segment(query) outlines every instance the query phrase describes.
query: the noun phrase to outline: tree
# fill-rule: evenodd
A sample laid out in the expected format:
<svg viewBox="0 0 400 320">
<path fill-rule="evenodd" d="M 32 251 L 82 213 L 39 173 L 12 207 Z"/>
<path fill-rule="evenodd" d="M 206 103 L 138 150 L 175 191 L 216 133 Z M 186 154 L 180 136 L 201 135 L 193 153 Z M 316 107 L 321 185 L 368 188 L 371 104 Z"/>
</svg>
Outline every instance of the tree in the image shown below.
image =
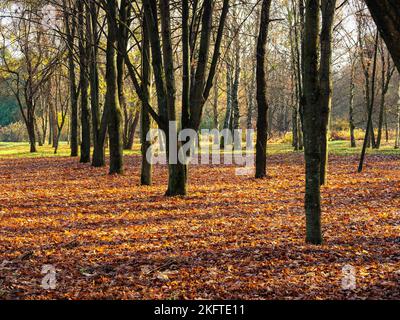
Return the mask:
<svg viewBox="0 0 400 320">
<path fill-rule="evenodd" d="M 322 119 L 321 128 L 321 173 L 320 182 L 322 185 L 326 183 L 327 178 L 328 156 L 329 125 L 332 103 L 332 92 L 333 88 L 332 79 L 332 38 L 334 17 L 336 6 L 336 0 L 321 0 L 322 22 L 322 26 L 320 39 L 321 53 L 320 52 L 321 58 L 319 74 L 319 78 L 321 94 L 321 113 Z"/>
<path fill-rule="evenodd" d="M 326 46 L 331 45 L 326 42 L 329 35 L 322 35 L 322 42 L 319 37 L 320 25 L 320 5 L 323 11 L 322 29 L 326 32 L 331 29 L 330 25 L 332 22 L 335 5 L 328 0 L 322 0 L 322 5 L 320 0 L 307 0 L 305 14 L 304 45 L 304 71 L 303 83 L 305 103 L 304 104 L 304 140 L 306 171 L 306 187 L 305 200 L 306 222 L 306 242 L 313 244 L 322 244 L 321 217 L 321 168 L 323 154 L 322 141 L 325 137 L 323 135 L 327 129 L 326 113 L 327 107 L 327 92 L 329 85 L 330 77 L 327 68 L 330 68 L 330 60 L 326 51 L 331 51 Z M 319 46 L 321 42 L 321 66 L 319 63 Z M 332 6 L 330 10 L 327 9 Z"/>
<path fill-rule="evenodd" d="M 39 22 L 41 18 L 41 6 L 34 3 L 26 3 L 14 12 L 13 16 L 10 22 L 2 26 L 2 45 L 0 49 L 1 59 L 2 60 L 1 71 L 8 75 L 10 81 L 6 81 L 9 87 L 16 99 L 29 136 L 30 150 L 33 153 L 37 151 L 36 146 L 36 119 L 35 112 L 41 88 L 49 79 L 59 61 L 62 51 L 57 45 L 48 45 L 42 38 L 49 37 L 54 37 L 54 34 L 47 35 L 41 26 Z M 11 37 L 15 39 L 11 47 L 7 45 L 7 40 Z"/>
<path fill-rule="evenodd" d="M 375 94 L 372 94 L 370 105 L 368 107 L 368 111 L 367 126 L 365 132 L 365 136 L 362 151 L 358 169 L 359 174 L 360 173 L 362 172 L 364 163 L 369 140 L 370 136 L 373 132 L 372 119 L 374 107 L 374 102 Z M 372 92 L 375 92 L 375 81 L 377 65 L 377 58 L 378 46 L 379 34 L 380 33 L 376 32 L 374 52 L 373 66 L 372 77 L 373 80 L 372 85 Z M 374 140 L 372 137 L 372 141 L 375 141 Z M 373 146 L 375 143 L 373 142 Z"/>
<path fill-rule="evenodd" d="M 366 3 L 377 26 L 390 52 L 398 70 L 400 73 L 400 9 L 397 0 L 382 0 L 378 1 L 370 0 L 365 0 Z"/>
<path fill-rule="evenodd" d="M 267 118 L 268 106 L 266 88 L 266 68 L 265 64 L 266 54 L 266 47 L 268 35 L 269 20 L 271 1 L 269 0 L 263 0 L 262 5 L 259 31 L 257 47 L 257 58 L 256 81 L 257 92 L 256 94 L 258 115 L 257 122 L 257 133 L 256 156 L 256 178 L 262 178 L 266 177 L 266 160 L 267 156 L 266 153 L 268 133 L 268 125 Z"/>
<path fill-rule="evenodd" d="M 169 131 L 176 131 L 176 96 L 174 57 L 171 33 L 171 13 L 172 9 L 169 1 L 160 1 L 159 6 L 160 15 L 158 15 L 157 0 L 145 0 L 143 5 L 151 46 L 151 63 L 153 68 L 158 105 L 158 113 L 147 103 L 136 76 L 135 67 L 126 59 L 129 73 L 138 95 L 144 105 L 158 125 L 167 134 L 167 143 L 169 143 Z M 225 21 L 229 7 L 229 0 L 224 0 L 218 27 L 213 53 L 207 74 L 209 52 L 214 4 L 212 0 L 205 0 L 200 8 L 196 7 L 199 3 L 193 2 L 192 15 L 196 15 L 201 23 L 201 31 L 192 23 L 189 32 L 190 57 L 192 57 L 197 47 L 196 55 L 198 56 L 197 63 L 190 63 L 186 53 L 183 62 L 183 70 L 188 70 L 192 67 L 189 80 L 187 71 L 182 74 L 182 85 L 185 89 L 190 88 L 189 97 L 190 104 L 187 106 L 187 92 L 182 94 L 183 98 L 181 125 L 183 129 L 192 129 L 197 131 L 200 125 L 203 108 L 213 86 L 213 81 L 219 57 Z M 187 167 L 178 160 L 178 164 L 168 163 L 169 173 L 167 196 L 186 195 Z M 175 150 L 172 154 L 167 154 L 168 159 L 177 159 L 178 155 Z M 183 47 L 187 47 L 187 37 L 182 37 Z M 161 37 L 158 25 L 158 17 L 160 17 L 161 25 Z M 166 152 L 170 151 L 169 144 Z M 199 34 L 198 44 L 196 39 Z M 179 145 L 177 140 L 178 150 Z"/>
<path fill-rule="evenodd" d="M 400 147 L 400 84 L 399 82 L 398 95 L 397 107 L 396 116 L 396 130 L 395 145 L 395 149 L 399 149 Z"/>
<path fill-rule="evenodd" d="M 118 35 L 117 12 L 118 8 L 116 0 L 110 0 L 103 4 L 106 9 L 107 23 L 108 28 L 107 37 L 106 62 L 106 84 L 105 109 L 108 110 L 108 127 L 109 137 L 110 159 L 110 165 L 109 174 L 123 174 L 123 144 L 122 121 L 122 113 L 120 105 L 120 101 L 118 95 L 118 86 L 117 53 Z"/>
<path fill-rule="evenodd" d="M 81 153 L 80 158 L 80 163 L 86 163 L 90 162 L 90 148 L 91 144 L 90 133 L 89 95 L 88 59 L 90 50 L 90 44 L 87 39 L 86 24 L 87 14 L 87 9 L 83 0 L 77 0 L 78 25 L 79 43 L 79 48 L 80 84 L 80 90 L 81 122 L 81 144 L 80 149 Z"/>
<path fill-rule="evenodd" d="M 381 40 L 379 45 L 380 50 L 381 62 L 381 93 L 380 106 L 379 115 L 378 132 L 376 144 L 376 148 L 379 149 L 381 145 L 383 125 L 384 123 L 384 116 L 386 112 L 386 106 L 385 104 L 386 100 L 386 96 L 388 92 L 390 83 L 395 70 L 395 67 L 391 65 L 391 61 L 390 54 L 385 52 L 386 51 Z"/>
<path fill-rule="evenodd" d="M 368 117 L 370 106 L 374 107 L 374 104 L 376 92 L 375 88 L 376 86 L 376 72 L 371 71 L 371 67 L 376 66 L 376 61 L 377 39 L 375 35 L 376 33 L 371 25 L 371 18 L 363 12 L 365 8 L 363 3 L 357 2 L 357 9 L 356 18 L 357 26 L 359 51 L 361 64 L 364 76 L 364 80 L 365 108 L 367 120 L 368 123 Z M 367 146 L 376 148 L 376 143 L 373 120 L 370 120 L 368 130 L 369 130 Z"/>
<path fill-rule="evenodd" d="M 67 6 L 67 1 L 63 0 L 62 5 L 64 23 L 65 35 L 64 39 L 67 47 L 68 70 L 69 74 L 69 83 L 70 85 L 69 92 L 71 104 L 71 136 L 70 140 L 71 152 L 71 157 L 75 157 L 78 156 L 78 96 L 79 94 L 76 81 L 76 66 L 74 58 L 74 48 L 76 29 L 76 20 L 74 17 L 74 12 L 69 2 Z"/>
<path fill-rule="evenodd" d="M 143 97 L 141 103 L 141 151 L 142 155 L 141 170 L 141 185 L 152 185 L 152 166 L 147 157 L 148 153 L 151 152 L 151 142 L 147 140 L 147 135 L 151 127 L 151 121 L 150 114 L 146 108 L 149 103 L 150 95 L 150 80 L 151 76 L 150 55 L 150 44 L 148 30 L 146 24 L 146 19 L 144 16 L 142 19 L 142 53 L 141 51 L 142 67 L 141 73 L 142 79 L 142 87 Z"/>
</svg>

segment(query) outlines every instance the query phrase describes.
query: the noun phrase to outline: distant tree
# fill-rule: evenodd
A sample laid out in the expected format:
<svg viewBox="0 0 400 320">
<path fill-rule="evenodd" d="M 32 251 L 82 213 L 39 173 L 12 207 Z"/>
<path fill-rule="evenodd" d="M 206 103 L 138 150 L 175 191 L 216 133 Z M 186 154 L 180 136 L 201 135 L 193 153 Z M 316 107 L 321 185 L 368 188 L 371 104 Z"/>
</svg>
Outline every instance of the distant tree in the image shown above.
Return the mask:
<svg viewBox="0 0 400 320">
<path fill-rule="evenodd" d="M 55 45 L 50 45 L 42 39 L 48 36 L 41 26 L 40 21 L 42 15 L 41 10 L 41 6 L 34 3 L 26 3 L 13 13 L 12 19 L 0 27 L 2 44 L 0 48 L 1 66 L 1 71 L 11 80 L 6 82 L 18 103 L 20 111 L 28 132 L 31 152 L 36 152 L 36 117 L 35 112 L 39 97 L 40 89 L 49 79 L 54 70 L 62 53 L 59 47 Z M 11 45 L 7 44 L 11 36 L 14 40 Z"/>
</svg>

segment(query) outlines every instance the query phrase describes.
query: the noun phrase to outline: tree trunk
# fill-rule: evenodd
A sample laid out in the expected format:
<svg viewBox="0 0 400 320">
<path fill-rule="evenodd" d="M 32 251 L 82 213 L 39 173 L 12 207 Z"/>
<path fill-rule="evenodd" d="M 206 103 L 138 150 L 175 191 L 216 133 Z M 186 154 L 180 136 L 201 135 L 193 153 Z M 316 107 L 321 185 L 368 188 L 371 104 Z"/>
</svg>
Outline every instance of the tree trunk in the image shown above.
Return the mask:
<svg viewBox="0 0 400 320">
<path fill-rule="evenodd" d="M 63 0 L 64 21 L 65 23 L 67 48 L 68 48 L 67 52 L 68 66 L 70 102 L 71 104 L 71 122 L 70 139 L 71 157 L 75 157 L 78 156 L 78 97 L 76 81 L 76 72 L 75 68 L 74 55 L 75 21 L 73 16 L 69 13 L 67 7 L 66 2 L 67 1 Z"/>
<path fill-rule="evenodd" d="M 361 173 L 363 169 L 364 162 L 369 139 L 370 139 L 370 135 L 373 134 L 372 117 L 373 116 L 375 91 L 375 82 L 377 63 L 377 48 L 379 36 L 378 31 L 376 34 L 375 48 L 374 55 L 373 69 L 372 78 L 373 83 L 372 84 L 372 94 L 371 101 L 369 107 L 368 113 L 367 126 L 365 134 L 364 142 L 358 169 L 358 172 Z M 372 139 L 372 144 L 374 147 L 375 143 L 375 142 L 373 137 L 371 137 Z"/>
<path fill-rule="evenodd" d="M 226 109 L 224 122 L 223 129 L 230 129 L 231 127 L 232 113 L 232 69 L 229 60 L 226 64 Z M 228 140 L 228 135 L 227 137 L 221 136 L 220 149 L 224 149 L 226 145 L 230 144 L 232 142 Z"/>
<path fill-rule="evenodd" d="M 354 64 L 352 61 L 351 65 L 350 76 L 350 85 L 349 106 L 349 122 L 350 132 L 351 148 L 356 148 L 356 142 L 355 135 L 354 130 L 355 132 L 354 115 L 354 99 L 355 93 L 354 74 L 355 70 L 354 69 Z"/>
<path fill-rule="evenodd" d="M 58 116 L 55 104 L 52 100 L 52 95 L 51 93 L 53 88 L 52 87 L 52 82 L 50 79 L 48 83 L 49 101 L 50 122 L 52 136 L 51 134 L 52 147 L 55 149 L 59 148 L 58 147 Z"/>
<path fill-rule="evenodd" d="M 381 35 L 385 42 L 390 52 L 398 70 L 400 73 L 400 8 L 398 0 L 365 0 L 368 6 L 372 16 L 375 21 L 377 25 Z"/>
<path fill-rule="evenodd" d="M 320 75 L 321 97 L 321 113 L 322 117 L 321 122 L 321 176 L 320 181 L 321 185 L 325 185 L 327 178 L 328 156 L 329 128 L 332 100 L 332 92 L 333 88 L 332 79 L 332 37 L 334 17 L 336 6 L 336 0 L 322 0 L 321 4 L 322 18 L 322 25 L 320 41 L 321 43 L 321 56 Z"/>
<path fill-rule="evenodd" d="M 117 0 L 109 0 L 107 3 L 107 18 L 108 30 L 106 56 L 106 87 L 105 108 L 109 109 L 108 126 L 110 157 L 110 165 L 109 174 L 123 174 L 123 147 L 122 116 L 118 95 L 117 66 L 117 57 L 116 53 L 117 43 Z"/>
<path fill-rule="evenodd" d="M 236 39 L 235 48 L 235 70 L 232 91 L 232 97 L 233 119 L 233 128 L 234 130 L 239 129 L 240 125 L 240 120 L 239 99 L 239 90 L 240 74 L 241 70 L 240 61 L 240 48 L 239 41 L 240 40 Z"/>
<path fill-rule="evenodd" d="M 85 21 L 85 8 L 83 0 L 77 0 L 78 16 L 79 38 L 79 50 L 80 72 L 80 82 L 81 104 L 81 152 L 80 163 L 86 163 L 90 162 L 90 126 L 89 111 L 88 107 L 89 103 L 88 94 L 89 84 L 87 72 L 88 60 L 87 62 L 88 54 L 88 44 L 86 40 L 85 27 L 84 29 Z"/>
<path fill-rule="evenodd" d="M 399 149 L 400 147 L 400 83 L 399 81 L 398 96 L 397 110 L 396 125 L 396 130 L 395 145 L 395 149 Z"/>
<path fill-rule="evenodd" d="M 172 139 L 178 139 L 175 135 L 177 129 L 175 124 L 176 119 L 175 100 L 176 92 L 174 72 L 174 62 L 171 32 L 170 1 L 168 0 L 160 2 L 162 43 L 164 62 L 167 105 L 167 110 L 169 122 L 169 129 L 167 132 L 167 155 L 169 158 L 169 167 L 168 188 L 165 196 L 177 196 L 186 195 L 186 169 L 185 164 L 178 160 L 179 143 L 176 143 L 178 150 L 174 150 L 171 146 Z"/>
<path fill-rule="evenodd" d="M 133 120 L 130 124 L 128 130 L 128 134 L 126 142 L 126 145 L 124 142 L 124 149 L 127 150 L 131 150 L 133 149 L 134 141 L 135 134 L 136 132 L 140 117 L 140 111 L 138 110 L 135 115 Z"/>
<path fill-rule="evenodd" d="M 320 174 L 321 168 L 321 142 L 320 133 L 321 121 L 320 94 L 318 70 L 319 70 L 318 60 L 319 50 L 318 46 L 319 42 L 320 18 L 319 10 L 320 6 L 320 0 L 306 0 L 306 7 L 305 33 L 304 50 L 304 71 L 303 83 L 305 103 L 304 106 L 304 142 L 305 152 L 306 174 L 305 208 L 306 214 L 306 242 L 312 244 L 322 244 L 321 218 Z"/>
<path fill-rule="evenodd" d="M 218 78 L 215 79 L 214 87 L 213 108 L 213 127 L 218 130 L 219 129 L 218 112 L 219 89 L 218 86 Z"/>
<path fill-rule="evenodd" d="M 266 177 L 266 160 L 267 156 L 266 152 L 268 133 L 268 123 L 267 119 L 268 107 L 266 87 L 267 86 L 266 79 L 266 47 L 268 35 L 269 20 L 271 0 L 263 0 L 262 5 L 259 31 L 257 47 L 256 91 L 257 90 L 256 96 L 258 113 L 257 124 L 257 132 L 256 155 L 256 178 L 262 178 Z"/>
<path fill-rule="evenodd" d="M 34 117 L 32 113 L 32 112 L 29 111 L 30 108 L 28 107 L 28 114 L 26 123 L 27 129 L 30 145 L 30 151 L 31 153 L 35 153 L 37 152 L 36 145 L 35 128 L 34 121 Z"/>
<path fill-rule="evenodd" d="M 252 68 L 250 83 L 247 87 L 247 100 L 248 104 L 247 113 L 247 129 L 253 129 L 253 116 L 255 107 L 254 104 L 255 83 L 256 79 L 255 80 L 256 67 L 256 63 L 252 62 L 253 65 Z"/>
<path fill-rule="evenodd" d="M 392 77 L 394 73 L 395 68 L 391 68 L 390 58 L 389 54 L 386 61 L 384 51 L 385 50 L 383 44 L 381 46 L 381 89 L 380 110 L 379 114 L 378 135 L 376 144 L 376 148 L 379 149 L 381 145 L 383 126 L 386 121 L 386 132 L 387 130 L 386 113 L 386 108 L 385 104 L 386 100 L 386 95 L 389 89 L 390 82 Z"/>
<path fill-rule="evenodd" d="M 106 116 L 106 110 L 103 111 L 103 117 L 101 117 L 99 93 L 99 82 L 98 59 L 98 30 L 97 25 L 98 17 L 97 10 L 98 12 L 98 7 L 95 2 L 91 1 L 88 6 L 89 13 L 87 17 L 87 35 L 90 46 L 89 48 L 90 58 L 89 70 L 90 82 L 91 106 L 93 138 L 93 146 L 92 167 L 101 167 L 105 166 L 105 151 L 106 123 L 106 119 L 102 118 Z"/>
<path fill-rule="evenodd" d="M 147 157 L 147 153 L 150 152 L 151 146 L 151 142 L 147 140 L 147 135 L 151 128 L 151 121 L 150 116 L 148 112 L 145 107 L 145 103 L 149 104 L 150 90 L 150 77 L 151 73 L 150 68 L 150 44 L 148 30 L 146 26 L 146 17 L 143 15 L 142 36 L 142 89 L 144 98 L 142 102 L 141 115 L 141 152 L 142 156 L 141 167 L 141 185 L 145 185 L 150 186 L 152 183 L 152 164 L 148 161 Z"/>
<path fill-rule="evenodd" d="M 298 120 L 297 122 L 298 116 L 297 103 L 296 103 L 294 98 L 292 98 L 292 147 L 293 147 L 295 151 L 299 150 L 299 143 L 298 124 Z"/>
</svg>

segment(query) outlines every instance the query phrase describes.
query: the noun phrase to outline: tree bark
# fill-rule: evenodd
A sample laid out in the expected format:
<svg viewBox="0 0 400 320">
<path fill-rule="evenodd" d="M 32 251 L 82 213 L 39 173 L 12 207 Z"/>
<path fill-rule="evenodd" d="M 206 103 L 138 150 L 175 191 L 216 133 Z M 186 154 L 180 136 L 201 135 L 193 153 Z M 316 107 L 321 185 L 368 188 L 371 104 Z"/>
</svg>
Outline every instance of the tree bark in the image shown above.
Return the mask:
<svg viewBox="0 0 400 320">
<path fill-rule="evenodd" d="M 148 30 L 146 26 L 146 18 L 143 14 L 142 31 L 142 71 L 141 69 L 142 77 L 142 90 L 145 101 L 141 101 L 142 105 L 141 112 L 141 152 L 142 156 L 141 169 L 141 185 L 145 185 L 150 186 L 152 183 L 152 167 L 151 163 L 147 159 L 147 154 L 151 147 L 151 142 L 147 140 L 147 135 L 151 127 L 151 121 L 150 116 L 148 112 L 145 107 L 145 103 L 149 104 L 150 90 L 150 80 L 151 76 L 150 65 L 150 44 Z"/>
<path fill-rule="evenodd" d="M 384 48 L 381 44 L 381 91 L 380 108 L 379 115 L 378 132 L 376 144 L 376 148 L 379 149 L 381 145 L 383 127 L 385 118 L 386 108 L 385 104 L 386 100 L 386 96 L 389 89 L 390 82 L 395 70 L 393 67 L 392 69 L 390 63 L 390 59 L 389 55 L 385 60 Z"/>
<path fill-rule="evenodd" d="M 84 25 L 85 27 L 85 8 L 83 0 L 77 0 L 78 16 L 79 40 L 79 51 L 80 73 L 80 82 L 81 104 L 81 152 L 80 163 L 86 163 L 90 162 L 90 127 L 89 110 L 88 106 L 89 104 L 88 91 L 89 87 L 88 72 L 88 63 L 87 59 L 88 55 L 88 45 Z"/>
<path fill-rule="evenodd" d="M 93 146 L 92 167 L 101 167 L 105 166 L 105 145 L 107 126 L 106 120 L 107 122 L 107 111 L 105 107 L 103 111 L 103 115 L 101 115 L 100 107 L 99 90 L 98 52 L 98 30 L 97 26 L 98 20 L 98 7 L 94 1 L 92 1 L 88 4 L 87 31 L 88 40 L 90 45 L 89 50 L 90 61 L 89 66 L 90 85 L 91 103 L 92 124 L 93 136 L 92 134 L 93 142 Z"/>
<path fill-rule="evenodd" d="M 320 9 L 320 0 L 307 0 L 306 5 L 304 53 L 304 71 L 303 83 L 305 103 L 304 106 L 304 142 L 305 152 L 306 174 L 305 208 L 306 214 L 306 242 L 312 244 L 322 244 L 321 218 L 320 173 L 321 167 L 321 141 L 320 137 L 321 117 L 320 98 L 319 75 L 319 65 L 318 61 L 319 51 Z"/>
<path fill-rule="evenodd" d="M 178 154 L 180 146 L 178 142 L 176 143 L 178 150 L 170 148 L 171 139 L 175 139 L 175 137 L 171 137 L 171 131 L 175 133 L 177 129 L 175 124 L 176 118 L 175 102 L 176 98 L 176 92 L 174 72 L 174 63 L 171 33 L 170 0 L 163 0 L 160 5 L 161 21 L 162 43 L 164 63 L 166 84 L 167 112 L 168 112 L 169 126 L 167 136 L 167 154 L 170 160 L 168 165 L 169 171 L 168 188 L 166 194 L 168 196 L 175 196 L 186 195 L 186 170 L 185 165 L 178 160 L 175 164 L 171 159 L 178 159 Z"/>
<path fill-rule="evenodd" d="M 257 122 L 257 131 L 256 154 L 256 178 L 262 178 L 266 177 L 266 167 L 267 153 L 266 155 L 268 132 L 268 123 L 267 119 L 268 107 L 266 87 L 267 87 L 266 78 L 266 47 L 268 34 L 271 0 L 263 0 L 262 5 L 259 31 L 257 47 L 256 88 L 256 95 L 258 115 Z"/>
<path fill-rule="evenodd" d="M 368 146 L 368 142 L 370 138 L 370 135 L 373 134 L 372 117 L 373 116 L 375 91 L 375 82 L 377 63 L 377 48 L 379 35 L 377 31 L 376 36 L 375 46 L 374 57 L 373 68 L 372 77 L 373 81 L 372 86 L 372 94 L 371 101 L 369 106 L 367 124 L 363 146 L 360 160 L 358 170 L 359 174 L 360 173 L 362 172 L 365 159 L 366 151 Z M 372 141 L 373 147 L 375 144 L 374 139 L 372 137 Z"/>
<path fill-rule="evenodd" d="M 67 54 L 68 64 L 69 85 L 70 91 L 69 89 L 71 108 L 71 122 L 70 139 L 71 157 L 75 157 L 78 156 L 78 93 L 76 81 L 76 72 L 74 58 L 75 27 L 76 25 L 75 20 L 72 14 L 68 10 L 65 0 L 63 0 L 64 21 L 66 33 Z"/>
<path fill-rule="evenodd" d="M 107 61 L 106 66 L 106 83 L 107 87 L 105 101 L 105 108 L 109 109 L 108 126 L 109 137 L 110 159 L 110 174 L 123 174 L 123 145 L 122 118 L 122 114 L 119 101 L 118 94 L 117 67 L 117 57 L 116 53 L 117 43 L 117 0 L 107 0 L 107 19 L 108 27 L 107 44 L 106 57 Z"/>
<path fill-rule="evenodd" d="M 351 65 L 350 76 L 350 85 L 349 106 L 349 124 L 350 132 L 351 148 L 356 148 L 356 142 L 355 135 L 354 130 L 355 132 L 354 115 L 354 99 L 355 93 L 354 74 L 355 70 L 354 69 L 354 65 L 353 61 Z"/>
<path fill-rule="evenodd" d="M 398 0 L 365 0 L 370 11 L 372 16 L 376 23 L 379 31 L 387 46 L 390 52 L 398 70 L 400 73 L 400 8 Z"/>
<path fill-rule="evenodd" d="M 322 18 L 322 25 L 320 41 L 321 43 L 321 53 L 320 76 L 321 100 L 321 113 L 322 117 L 321 122 L 321 176 L 320 180 L 321 186 L 325 184 L 327 179 L 328 157 L 329 127 L 332 102 L 332 92 L 333 88 L 332 77 L 332 38 L 334 17 L 336 6 L 336 0 L 322 0 L 321 4 Z"/>
<path fill-rule="evenodd" d="M 226 66 L 226 108 L 223 129 L 229 129 L 233 126 L 231 126 L 232 118 L 232 69 L 230 61 L 227 61 Z M 222 149 L 226 148 L 224 147 L 232 142 L 226 137 L 222 136 L 221 139 L 220 144 L 220 148 Z"/>
<path fill-rule="evenodd" d="M 395 149 L 399 149 L 400 147 L 400 84 L 399 82 L 398 95 L 397 109 L 396 122 L 396 130 L 395 145 Z"/>
</svg>

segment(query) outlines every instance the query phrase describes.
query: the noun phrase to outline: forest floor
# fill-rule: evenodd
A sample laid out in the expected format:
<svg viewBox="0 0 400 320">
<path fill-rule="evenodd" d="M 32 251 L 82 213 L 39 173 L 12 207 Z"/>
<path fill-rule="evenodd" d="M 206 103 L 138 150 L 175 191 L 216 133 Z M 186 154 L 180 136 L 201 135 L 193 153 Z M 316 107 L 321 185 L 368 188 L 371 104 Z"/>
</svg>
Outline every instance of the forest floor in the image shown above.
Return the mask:
<svg viewBox="0 0 400 320">
<path fill-rule="evenodd" d="M 135 152 L 125 158 L 126 173 L 122 176 L 109 176 L 105 168 L 96 169 L 67 157 L 67 146 L 62 146 L 59 157 L 50 157 L 50 151 L 44 151 L 34 158 L 26 157 L 21 145 L 0 144 L 0 299 L 374 299 L 400 299 L 400 152 L 386 146 L 384 151 L 368 155 L 363 174 L 357 174 L 358 150 L 349 152 L 344 143 L 333 144 L 328 185 L 322 189 L 324 246 L 313 246 L 304 244 L 304 167 L 302 154 L 289 152 L 291 146 L 272 146 L 268 162 L 269 177 L 261 182 L 247 176 L 235 176 L 235 166 L 190 166 L 189 196 L 182 198 L 164 198 L 167 174 L 165 167 L 155 166 L 154 187 L 139 187 L 140 156 Z M 44 265 L 55 267 L 56 288 L 46 290 L 42 286 Z M 355 287 L 345 291 L 346 271 L 354 269 Z"/>
</svg>

